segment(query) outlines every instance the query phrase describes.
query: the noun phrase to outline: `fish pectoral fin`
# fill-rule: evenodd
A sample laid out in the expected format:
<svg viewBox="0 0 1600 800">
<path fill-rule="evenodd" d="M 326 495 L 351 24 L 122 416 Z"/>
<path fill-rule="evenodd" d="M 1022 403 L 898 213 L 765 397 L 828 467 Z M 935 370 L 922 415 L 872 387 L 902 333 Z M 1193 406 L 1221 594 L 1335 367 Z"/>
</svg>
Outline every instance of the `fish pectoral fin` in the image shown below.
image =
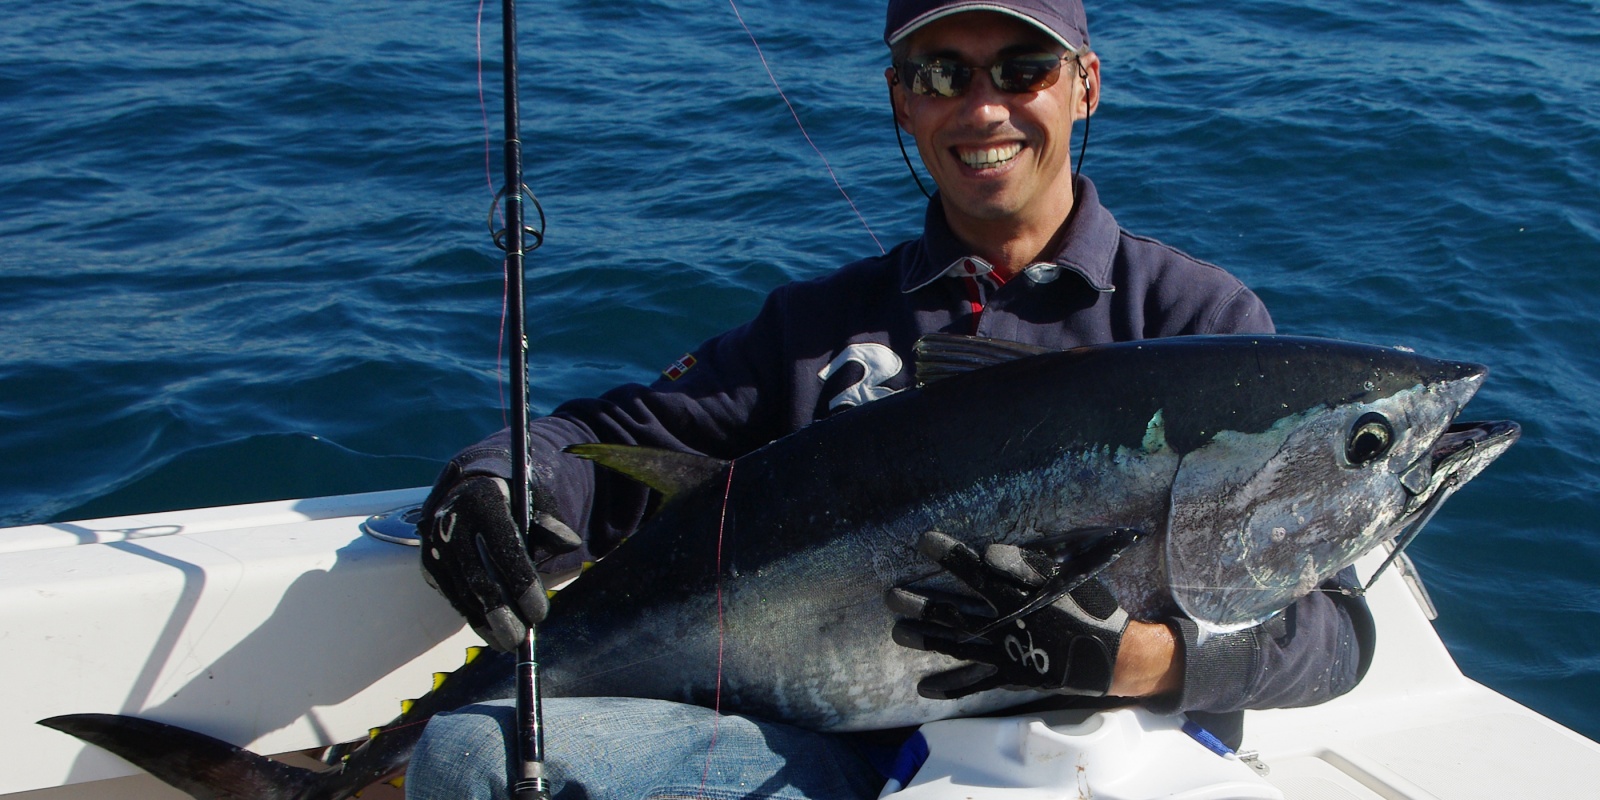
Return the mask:
<svg viewBox="0 0 1600 800">
<path fill-rule="evenodd" d="M 918 340 L 915 347 L 916 359 L 915 371 L 919 385 L 925 386 L 953 376 L 1053 351 L 1048 348 L 1014 342 L 950 334 L 928 334 Z"/>
<path fill-rule="evenodd" d="M 1021 547 L 1045 555 L 1058 565 L 1058 570 L 1032 592 L 1024 605 L 1014 611 L 1002 615 L 977 633 L 983 635 L 1054 602 L 1096 577 L 1119 559 L 1125 551 L 1145 535 L 1142 530 L 1126 527 L 1094 527 L 1051 534 Z"/>
<path fill-rule="evenodd" d="M 1095 526 L 1048 533 L 1022 546 L 1047 556 L 1066 570 L 1090 570 L 1086 577 L 1091 577 L 1120 558 L 1121 554 L 1145 535 L 1142 529 L 1123 526 Z"/>
<path fill-rule="evenodd" d="M 728 462 L 700 454 L 641 446 L 609 444 L 579 444 L 564 448 L 566 452 L 616 471 L 661 493 L 666 501 L 726 473 Z"/>
</svg>

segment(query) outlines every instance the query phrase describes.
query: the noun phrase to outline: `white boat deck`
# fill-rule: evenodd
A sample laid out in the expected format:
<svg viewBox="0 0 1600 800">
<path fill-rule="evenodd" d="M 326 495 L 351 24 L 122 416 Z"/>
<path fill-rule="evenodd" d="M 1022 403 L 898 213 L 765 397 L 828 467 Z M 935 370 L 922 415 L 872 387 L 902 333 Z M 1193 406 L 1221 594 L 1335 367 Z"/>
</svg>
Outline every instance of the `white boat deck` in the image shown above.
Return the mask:
<svg viewBox="0 0 1600 800">
<path fill-rule="evenodd" d="M 64 713 L 111 712 L 149 717 L 209 734 L 263 753 L 287 753 L 356 738 L 399 714 L 399 701 L 428 691 L 432 673 L 460 667 L 466 646 L 479 643 L 442 598 L 421 582 L 416 549 L 364 536 L 358 526 L 370 514 L 421 501 L 424 489 L 0 529 L 1 692 L 0 739 L 0 795 L 59 787 L 29 798 L 186 798 L 106 752 L 78 743 L 33 721 Z"/>
<path fill-rule="evenodd" d="M 1272 771 L 1267 777 L 1290 798 L 1329 800 L 1528 798 L 1579 800 L 1600 797 L 1600 745 L 1463 676 L 1397 570 L 1390 569 L 1368 595 L 1378 622 L 1377 657 L 1362 684 L 1349 694 L 1315 708 L 1249 712 L 1243 749 L 1256 751 Z M 1359 564 L 1365 576 L 1382 561 L 1377 553 Z"/>
<path fill-rule="evenodd" d="M 191 728 L 264 753 L 292 753 L 354 738 L 397 715 L 399 700 L 426 692 L 433 672 L 453 670 L 475 639 L 446 604 L 419 580 L 415 549 L 363 536 L 358 526 L 369 515 L 421 500 L 425 491 L 401 491 L 0 529 L 0 692 L 1 796 L 41 800 L 185 797 L 103 751 L 33 723 L 53 715 L 84 712 L 129 713 Z M 1250 712 L 1244 749 L 1257 751 L 1271 781 L 1291 800 L 1525 798 L 1592 798 L 1600 771 L 1600 746 L 1462 676 L 1397 572 L 1390 571 L 1371 593 L 1380 626 L 1377 657 L 1366 680 L 1351 694 L 1312 709 Z M 1078 796 L 1076 787 L 1063 787 L 1062 798 Z"/>
</svg>

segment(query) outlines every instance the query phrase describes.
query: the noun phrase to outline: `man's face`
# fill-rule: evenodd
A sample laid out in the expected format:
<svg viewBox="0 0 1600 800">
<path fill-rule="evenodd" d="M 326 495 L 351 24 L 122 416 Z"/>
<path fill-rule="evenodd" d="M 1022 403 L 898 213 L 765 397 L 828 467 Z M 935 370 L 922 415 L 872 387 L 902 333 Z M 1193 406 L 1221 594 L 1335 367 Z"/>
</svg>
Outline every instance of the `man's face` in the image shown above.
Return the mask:
<svg viewBox="0 0 1600 800">
<path fill-rule="evenodd" d="M 1072 196 L 1069 156 L 1073 120 L 1084 115 L 1085 93 L 1076 62 L 1067 61 L 1056 84 L 1035 93 L 1008 94 L 997 89 L 987 69 L 977 71 L 964 94 L 952 98 L 921 95 L 909 91 L 903 82 L 894 87 L 898 122 L 915 140 L 923 161 L 939 186 L 947 216 L 959 232 L 969 225 L 1015 225 L 1038 221 L 1060 223 L 1071 210 Z M 968 12 L 934 21 L 912 35 L 907 54 L 911 60 L 951 59 L 973 67 L 987 66 L 1009 57 L 1039 53 L 1061 54 L 1065 49 L 1044 32 L 1020 20 L 993 12 Z M 1090 53 L 1083 60 L 1093 85 L 1098 86 L 1098 63 Z"/>
</svg>

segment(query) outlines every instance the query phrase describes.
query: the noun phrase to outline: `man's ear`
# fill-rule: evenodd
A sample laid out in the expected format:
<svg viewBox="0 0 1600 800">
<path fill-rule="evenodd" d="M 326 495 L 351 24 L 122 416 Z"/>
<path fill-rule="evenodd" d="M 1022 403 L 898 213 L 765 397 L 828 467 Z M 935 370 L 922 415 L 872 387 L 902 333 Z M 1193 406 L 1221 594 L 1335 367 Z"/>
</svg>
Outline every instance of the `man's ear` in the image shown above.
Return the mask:
<svg viewBox="0 0 1600 800">
<path fill-rule="evenodd" d="M 1080 57 L 1079 61 L 1081 72 L 1078 80 L 1083 82 L 1084 90 L 1082 100 L 1075 112 L 1075 117 L 1081 119 L 1095 113 L 1100 102 L 1102 92 L 1101 75 L 1101 62 L 1097 55 L 1091 51 Z"/>
<path fill-rule="evenodd" d="M 909 133 L 908 122 L 904 108 L 904 102 L 903 87 L 900 82 L 894 67 L 886 67 L 884 74 L 888 90 L 891 107 L 896 123 L 904 131 Z"/>
</svg>

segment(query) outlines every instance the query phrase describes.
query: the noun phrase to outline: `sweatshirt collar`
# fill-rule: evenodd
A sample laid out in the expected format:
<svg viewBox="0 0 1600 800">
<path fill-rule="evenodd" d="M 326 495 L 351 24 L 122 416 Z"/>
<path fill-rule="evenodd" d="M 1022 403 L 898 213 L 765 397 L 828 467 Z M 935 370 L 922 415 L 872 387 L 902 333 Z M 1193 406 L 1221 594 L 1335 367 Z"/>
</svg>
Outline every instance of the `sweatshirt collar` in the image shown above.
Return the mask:
<svg viewBox="0 0 1600 800">
<path fill-rule="evenodd" d="M 1120 232 L 1113 217 L 1098 201 L 1097 193 L 1090 179 L 1079 176 L 1075 184 L 1077 203 L 1067 222 L 1067 230 L 1060 249 L 1053 259 L 1032 264 L 1022 270 L 1022 275 L 1034 284 L 1050 283 L 1066 272 L 1076 275 L 1096 291 L 1109 292 L 1115 289 L 1111 279 L 1114 256 Z M 913 260 L 903 277 L 901 291 L 909 293 L 925 287 L 940 277 L 973 277 L 993 271 L 992 265 L 976 255 L 958 239 L 948 224 L 937 192 L 927 205 L 923 238 L 919 241 L 923 258 Z"/>
</svg>

